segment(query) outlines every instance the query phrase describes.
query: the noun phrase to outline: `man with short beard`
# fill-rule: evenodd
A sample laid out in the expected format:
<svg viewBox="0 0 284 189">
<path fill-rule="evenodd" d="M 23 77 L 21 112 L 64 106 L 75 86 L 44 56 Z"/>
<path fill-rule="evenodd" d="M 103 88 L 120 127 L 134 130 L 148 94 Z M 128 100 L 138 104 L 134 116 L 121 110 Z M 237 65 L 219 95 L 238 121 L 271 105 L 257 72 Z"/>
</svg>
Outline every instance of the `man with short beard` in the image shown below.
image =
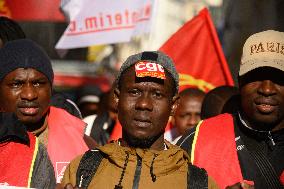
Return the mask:
<svg viewBox="0 0 284 189">
<path fill-rule="evenodd" d="M 41 47 L 31 40 L 27 39 L 19 39 L 6 42 L 4 46 L 0 50 L 0 106 L 3 112 L 14 112 L 17 117 L 26 127 L 27 131 L 38 137 L 39 141 L 47 148 L 48 154 L 55 170 L 57 182 L 59 182 L 68 163 L 78 155 L 88 150 L 88 147 L 83 139 L 85 124 L 82 120 L 70 114 L 64 109 L 55 107 L 50 105 L 50 101 L 52 92 L 54 74 L 50 60 L 48 56 Z"/>
<path fill-rule="evenodd" d="M 205 171 L 189 164 L 189 158 L 185 151 L 178 147 L 171 144 L 165 140 L 163 135 L 170 115 L 174 113 L 178 102 L 178 75 L 171 59 L 163 53 L 158 51 L 152 52 L 144 52 L 130 56 L 124 63 L 121 68 L 116 81 L 115 96 L 115 101 L 118 112 L 118 117 L 123 129 L 121 139 L 97 148 L 96 150 L 88 152 L 72 161 L 66 170 L 63 178 L 62 185 L 66 188 L 73 188 L 73 186 L 87 188 L 105 189 L 140 188 L 158 189 L 187 188 L 218 188 L 210 177 L 208 177 Z"/>
<path fill-rule="evenodd" d="M 253 186 L 257 189 L 278 189 L 283 188 L 284 182 L 284 76 L 284 33 L 272 30 L 268 30 L 254 34 L 247 39 L 244 45 L 243 50 L 239 73 L 240 102 L 240 107 L 237 113 L 229 114 L 223 114 L 201 121 L 195 129 L 187 133 L 178 143 L 184 149 L 191 155 L 191 161 L 196 165 L 205 168 L 208 172 L 217 182 L 222 189 L 229 185 L 235 185 L 234 188 L 241 188 L 241 183 L 247 183 Z"/>
</svg>

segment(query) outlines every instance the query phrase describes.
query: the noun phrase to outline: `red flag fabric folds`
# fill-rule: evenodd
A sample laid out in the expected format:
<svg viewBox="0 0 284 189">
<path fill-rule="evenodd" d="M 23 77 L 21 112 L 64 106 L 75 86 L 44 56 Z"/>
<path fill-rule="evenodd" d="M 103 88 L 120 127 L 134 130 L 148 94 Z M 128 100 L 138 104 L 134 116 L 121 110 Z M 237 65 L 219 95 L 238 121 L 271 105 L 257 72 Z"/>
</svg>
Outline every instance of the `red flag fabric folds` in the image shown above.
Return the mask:
<svg viewBox="0 0 284 189">
<path fill-rule="evenodd" d="M 174 62 L 180 77 L 180 91 L 189 87 L 196 87 L 206 92 L 220 85 L 234 85 L 234 83 L 225 58 L 222 49 L 214 26 L 210 17 L 209 11 L 205 7 L 198 15 L 188 22 L 167 40 L 165 44 L 159 49 L 170 56 Z"/>
<path fill-rule="evenodd" d="M 60 11 L 59 9 L 60 5 L 60 0 L 28 0 L 24 1 L 10 0 L 0 0 L 0 16 L 6 16 L 18 21 L 45 21 L 60 22 L 64 22 L 65 20 L 64 16 Z"/>
</svg>

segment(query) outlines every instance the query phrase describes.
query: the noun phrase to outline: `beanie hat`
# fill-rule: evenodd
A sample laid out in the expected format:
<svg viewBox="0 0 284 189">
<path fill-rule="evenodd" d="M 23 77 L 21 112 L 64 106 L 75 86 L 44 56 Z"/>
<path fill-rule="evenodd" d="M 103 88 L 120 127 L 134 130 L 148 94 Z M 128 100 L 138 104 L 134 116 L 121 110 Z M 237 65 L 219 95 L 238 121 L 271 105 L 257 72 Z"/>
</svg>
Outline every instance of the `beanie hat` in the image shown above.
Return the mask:
<svg viewBox="0 0 284 189">
<path fill-rule="evenodd" d="M 269 30 L 257 33 L 250 36 L 246 41 L 243 48 L 243 52 L 240 65 L 239 76 L 242 76 L 248 72 L 260 67 L 272 67 L 280 70 L 284 72 L 284 33 L 272 30 Z"/>
<path fill-rule="evenodd" d="M 136 54 L 135 54 L 127 58 L 127 59 L 122 65 L 118 74 L 116 81 L 117 84 L 119 84 L 119 79 L 120 81 L 121 76 L 126 69 L 130 67 L 136 63 L 140 61 L 149 61 L 154 62 L 162 66 L 164 69 L 168 71 L 173 79 L 175 84 L 176 92 L 177 93 L 179 89 L 179 77 L 173 62 L 171 58 L 162 52 L 160 51 L 146 51 Z"/>
<path fill-rule="evenodd" d="M 32 68 L 44 74 L 48 79 L 52 86 L 54 74 L 51 63 L 49 57 L 41 47 L 31 40 L 27 39 L 20 39 L 18 40 L 10 41 L 6 43 L 3 47 L 4 48 L 0 48 L 0 81 L 8 74 L 13 71 L 19 68 Z"/>
</svg>

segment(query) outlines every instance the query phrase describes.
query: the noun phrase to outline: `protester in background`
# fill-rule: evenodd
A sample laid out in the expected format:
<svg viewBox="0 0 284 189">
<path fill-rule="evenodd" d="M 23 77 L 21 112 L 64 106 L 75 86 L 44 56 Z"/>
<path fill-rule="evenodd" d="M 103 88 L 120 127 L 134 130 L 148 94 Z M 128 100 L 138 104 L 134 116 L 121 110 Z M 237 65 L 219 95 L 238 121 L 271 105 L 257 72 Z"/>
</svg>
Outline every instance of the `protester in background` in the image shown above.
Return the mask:
<svg viewBox="0 0 284 189">
<path fill-rule="evenodd" d="M 103 145 L 109 142 L 111 134 L 112 134 L 114 128 L 117 123 L 117 111 L 115 107 L 113 106 L 115 105 L 114 98 L 114 88 L 112 88 L 107 92 L 103 93 L 100 102 L 99 106 L 99 110 L 96 114 L 87 116 L 84 120 L 88 123 L 85 134 L 93 138 L 99 145 Z"/>
<path fill-rule="evenodd" d="M 52 94 L 50 105 L 55 107 L 60 108 L 65 110 L 70 114 L 80 119 L 82 119 L 82 116 L 80 111 L 76 104 L 70 99 L 67 96 L 60 92 L 56 92 Z M 89 149 L 95 148 L 98 144 L 93 138 L 85 134 L 84 134 L 83 138 Z"/>
<path fill-rule="evenodd" d="M 171 58 L 160 52 L 144 52 L 129 57 L 124 63 L 121 68 L 117 80 L 117 85 L 115 91 L 115 100 L 118 112 L 118 117 L 122 125 L 123 130 L 122 139 L 99 147 L 95 150 L 87 152 L 83 157 L 81 156 L 72 161 L 66 170 L 63 181 L 63 186 L 70 182 L 73 186 L 103 189 L 124 188 L 205 188 L 218 188 L 209 176 L 209 179 L 205 171 L 193 166 L 189 162 L 188 155 L 180 148 L 165 141 L 163 136 L 170 114 L 174 113 L 177 105 L 178 97 L 178 76 Z M 70 184 L 65 188 L 72 188 Z"/>
<path fill-rule="evenodd" d="M 176 111 L 171 120 L 171 124 L 173 125 L 174 129 L 172 129 L 173 135 L 175 139 L 174 139 L 173 143 L 175 144 L 179 138 L 183 135 L 190 129 L 197 125 L 197 123 L 201 120 L 200 115 L 202 103 L 205 95 L 205 93 L 199 89 L 195 88 L 187 88 L 179 93 L 180 98 L 178 107 L 177 107 Z"/>
<path fill-rule="evenodd" d="M 21 39 L 8 42 L 0 49 L 0 106 L 7 112 L 14 112 L 20 121 L 27 126 L 27 130 L 33 133 L 47 147 L 48 153 L 55 169 L 57 182 L 59 182 L 69 161 L 79 154 L 84 153 L 88 148 L 83 139 L 85 123 L 61 108 L 57 108 L 49 105 L 52 92 L 53 77 L 54 75 L 50 60 L 46 54 L 37 44 L 30 40 L 26 39 Z"/>
<path fill-rule="evenodd" d="M 56 108 L 61 108 L 65 110 L 72 115 L 78 117 L 76 118 L 82 119 L 82 115 L 78 107 L 75 102 L 74 102 L 65 95 L 63 93 L 59 92 L 56 92 L 52 94 L 50 105 L 53 106 L 58 107 Z"/>
<path fill-rule="evenodd" d="M 201 119 L 206 119 L 212 117 L 213 117 L 222 113 L 232 113 L 236 112 L 239 106 L 239 98 L 238 100 L 239 94 L 239 90 L 237 87 L 231 86 L 219 86 L 209 91 L 206 95 L 203 101 L 203 103 L 201 109 Z"/>
<path fill-rule="evenodd" d="M 240 110 L 235 114 L 224 114 L 201 121 L 195 130 L 180 139 L 180 145 L 184 149 L 191 155 L 191 160 L 193 164 L 206 169 L 222 188 L 228 185 L 234 185 L 235 183 L 247 181 L 257 189 L 262 189 L 283 188 L 284 182 L 284 103 L 284 32 L 269 30 L 251 35 L 244 44 L 239 73 L 239 82 L 241 105 Z M 236 188 L 240 188 L 240 184 L 236 184 Z"/>
<path fill-rule="evenodd" d="M 86 116 L 97 114 L 99 110 L 100 106 L 99 106 L 102 96 L 103 93 L 99 86 L 95 85 L 85 85 L 78 90 L 77 100 L 77 104 L 81 112 L 83 118 L 88 117 Z M 88 124 L 88 120 L 89 119 L 85 120 Z"/>
<path fill-rule="evenodd" d="M 27 133 L 25 126 L 21 123 L 13 113 L 0 113 L 0 168 L 1 172 L 0 177 L 0 185 L 11 186 L 24 187 L 31 188 L 54 189 L 56 183 L 53 166 L 49 158 L 45 147 L 38 140 L 35 136 L 30 133 Z"/>
<path fill-rule="evenodd" d="M 19 25 L 19 24 L 14 21 L 8 17 L 0 16 L 0 48 L 9 41 L 26 38 L 26 36 L 22 29 Z"/>
</svg>

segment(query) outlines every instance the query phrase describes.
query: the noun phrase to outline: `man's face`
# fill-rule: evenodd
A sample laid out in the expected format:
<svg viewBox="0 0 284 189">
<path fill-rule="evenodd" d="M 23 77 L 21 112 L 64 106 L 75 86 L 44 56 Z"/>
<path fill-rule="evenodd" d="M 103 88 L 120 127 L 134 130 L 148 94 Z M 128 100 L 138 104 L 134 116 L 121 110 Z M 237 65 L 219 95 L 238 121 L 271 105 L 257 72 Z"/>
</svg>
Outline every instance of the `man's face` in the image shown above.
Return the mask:
<svg viewBox="0 0 284 189">
<path fill-rule="evenodd" d="M 179 105 L 178 105 L 174 116 L 173 117 L 173 122 L 174 126 L 178 129 L 179 134 L 182 135 L 189 129 L 195 126 L 200 120 L 200 115 L 203 98 L 203 96 L 181 96 L 180 99 Z"/>
<path fill-rule="evenodd" d="M 149 148 L 151 145 L 157 138 L 162 137 L 171 112 L 176 106 L 176 97 L 174 97 L 174 82 L 167 74 L 165 80 L 155 79 L 149 77 L 141 79 L 142 78 L 136 78 L 135 74 L 134 65 L 124 72 L 121 78 L 121 86 L 119 90 L 116 90 L 116 100 L 118 100 L 118 117 L 123 129 L 123 139 L 128 141 L 128 145 L 135 147 Z"/>
<path fill-rule="evenodd" d="M 251 127 L 262 130 L 276 130 L 284 127 L 284 79 L 284 72 L 276 69 L 266 67 L 264 68 L 260 68 L 252 71 L 240 78 L 241 99 L 241 103 L 243 111 L 245 116 L 249 122 Z"/>
<path fill-rule="evenodd" d="M 83 102 L 80 106 L 79 104 L 79 108 L 83 117 L 86 117 L 90 115 L 97 114 L 98 114 L 99 109 L 99 105 L 98 103 L 86 102 L 84 104 Z"/>
<path fill-rule="evenodd" d="M 0 83 L 0 97 L 1 105 L 5 111 L 10 112 L 15 112 L 17 116 L 22 122 L 27 124 L 36 123 L 40 121 L 43 116 L 48 110 L 51 94 L 51 86 L 49 81 L 45 75 L 32 68 L 25 69 L 23 68 L 19 68 L 6 75 L 4 79 Z"/>
</svg>

